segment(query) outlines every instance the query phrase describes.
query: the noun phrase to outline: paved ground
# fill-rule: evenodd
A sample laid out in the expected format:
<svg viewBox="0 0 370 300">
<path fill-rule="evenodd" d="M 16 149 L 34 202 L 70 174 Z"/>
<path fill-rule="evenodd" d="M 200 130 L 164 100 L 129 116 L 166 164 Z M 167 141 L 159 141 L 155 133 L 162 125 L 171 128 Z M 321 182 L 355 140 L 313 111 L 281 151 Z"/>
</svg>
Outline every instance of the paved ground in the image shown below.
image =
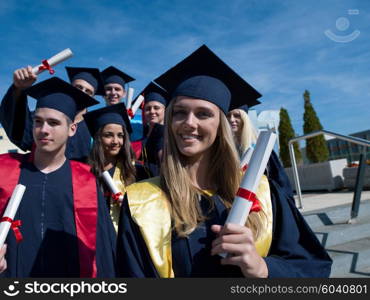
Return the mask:
<svg viewBox="0 0 370 300">
<path fill-rule="evenodd" d="M 353 200 L 354 195 L 354 191 L 344 190 L 343 191 L 331 192 L 325 192 L 319 193 L 317 192 L 313 193 L 309 193 L 305 192 L 302 196 L 302 201 L 303 209 L 300 209 L 301 212 L 304 213 L 323 210 L 327 208 L 347 204 L 351 204 Z M 365 190 L 367 191 L 362 191 L 361 196 L 361 201 L 370 200 L 370 190 Z M 297 204 L 297 196 L 295 196 L 296 202 Z"/>
</svg>

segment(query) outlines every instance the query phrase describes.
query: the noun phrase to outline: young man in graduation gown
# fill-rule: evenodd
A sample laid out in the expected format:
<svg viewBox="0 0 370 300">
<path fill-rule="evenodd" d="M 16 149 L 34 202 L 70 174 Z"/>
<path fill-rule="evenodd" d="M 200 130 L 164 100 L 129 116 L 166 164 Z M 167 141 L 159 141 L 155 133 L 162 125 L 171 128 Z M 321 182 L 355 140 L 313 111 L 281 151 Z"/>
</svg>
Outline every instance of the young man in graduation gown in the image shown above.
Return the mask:
<svg viewBox="0 0 370 300">
<path fill-rule="evenodd" d="M 13 84 L 8 90 L 2 101 L 0 108 L 0 121 L 4 128 L 11 142 L 24 151 L 32 150 L 34 143 L 32 132 L 32 114 L 28 107 L 26 93 L 25 95 L 24 90 L 32 85 L 37 80 L 37 76 L 32 73 L 32 67 L 16 69 L 13 75 Z M 97 94 L 103 95 L 104 91 L 99 69 L 93 68 L 88 68 L 66 67 L 68 76 L 72 85 L 79 89 L 91 97 Z M 77 125 L 77 130 L 75 135 L 69 139 L 67 143 L 66 154 L 67 158 L 80 161 L 85 162 L 90 150 L 91 137 L 82 116 L 86 111 L 86 107 L 77 113 L 75 121 Z M 100 102 L 94 101 L 89 105 L 94 105 Z"/>
<path fill-rule="evenodd" d="M 113 66 L 110 66 L 103 70 L 101 74 L 104 84 L 104 89 L 105 93 L 104 98 L 107 106 L 117 104 L 121 102 L 126 96 L 127 92 L 125 87 L 127 83 L 135 80 L 135 79 L 118 69 Z"/>
<path fill-rule="evenodd" d="M 7 269 L 0 275 L 8 277 L 114 277 L 114 258 L 115 234 L 103 196 L 97 186 L 96 179 L 90 171 L 89 166 L 79 162 L 68 160 L 65 155 L 67 140 L 76 133 L 76 125 L 73 121 L 77 112 L 94 102 L 94 99 L 62 80 L 54 77 L 29 88 L 25 93 L 38 100 L 33 118 L 33 136 L 35 143 L 34 152 L 27 154 L 0 154 L 0 213 L 2 214 L 16 184 L 23 184 L 26 189 L 14 220 L 6 220 L 12 222 L 16 234 L 9 233 L 6 241 L 7 247 L 6 257 Z"/>
</svg>

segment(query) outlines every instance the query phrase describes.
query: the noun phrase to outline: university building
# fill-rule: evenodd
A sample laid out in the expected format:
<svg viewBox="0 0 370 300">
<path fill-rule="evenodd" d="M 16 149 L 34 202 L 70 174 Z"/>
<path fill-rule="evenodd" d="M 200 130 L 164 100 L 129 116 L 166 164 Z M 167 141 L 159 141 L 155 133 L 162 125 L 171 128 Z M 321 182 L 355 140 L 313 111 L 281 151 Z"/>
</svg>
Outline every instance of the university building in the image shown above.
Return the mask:
<svg viewBox="0 0 370 300">
<path fill-rule="evenodd" d="M 363 146 L 358 145 L 345 141 L 334 138 L 326 141 L 329 151 L 329 160 L 334 160 L 342 158 L 346 158 L 349 164 L 350 163 L 355 161 L 359 161 L 361 152 L 363 154 Z M 370 141 L 370 129 L 352 134 L 349 135 L 356 137 L 364 139 Z M 366 159 L 370 159 L 370 147 L 367 147 L 366 155 Z"/>
</svg>

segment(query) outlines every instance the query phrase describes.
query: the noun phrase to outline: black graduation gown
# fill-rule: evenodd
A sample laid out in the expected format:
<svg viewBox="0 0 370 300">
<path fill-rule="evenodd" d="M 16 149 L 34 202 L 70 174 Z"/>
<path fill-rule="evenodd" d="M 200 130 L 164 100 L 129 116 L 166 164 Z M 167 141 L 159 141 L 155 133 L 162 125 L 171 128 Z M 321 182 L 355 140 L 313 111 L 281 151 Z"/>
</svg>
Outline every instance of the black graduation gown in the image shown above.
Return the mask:
<svg viewBox="0 0 370 300">
<path fill-rule="evenodd" d="M 74 207 L 72 191 L 72 176 L 70 164 L 68 160 L 57 170 L 48 174 L 41 173 L 32 163 L 24 162 L 22 164 L 19 182 L 27 187 L 14 220 L 20 219 L 22 223 L 20 229 L 24 240 L 17 245 L 13 232 L 9 232 L 6 242 L 8 246 L 6 255 L 7 269 L 1 276 L 8 277 L 80 277 L 79 257 L 74 214 Z M 98 277 L 115 277 L 114 259 L 115 255 L 115 233 L 102 195 L 98 190 L 98 214 L 96 239 L 96 261 Z"/>
<path fill-rule="evenodd" d="M 149 178 L 149 177 L 146 171 L 145 170 L 144 166 L 140 165 L 142 164 L 136 163 L 135 162 L 136 174 L 136 182 L 138 182 L 145 179 Z"/>
<path fill-rule="evenodd" d="M 211 225 L 216 224 L 223 225 L 227 217 L 227 211 L 218 196 L 213 196 L 211 198 L 215 204 L 215 209 L 210 211 L 210 200 L 203 196 L 202 195 L 200 203 L 203 213 L 207 218 L 204 223 L 200 224 L 187 238 L 178 237 L 173 230 L 171 242 L 173 254 L 172 256 L 173 262 L 173 268 L 175 277 L 243 277 L 240 268 L 230 265 L 228 266 L 220 264 L 221 257 L 217 255 L 213 256 L 210 255 L 213 240 L 217 238 L 216 234 L 211 231 Z"/>
<path fill-rule="evenodd" d="M 0 121 L 7 135 L 11 142 L 24 151 L 30 151 L 34 143 L 32 131 L 33 123 L 32 114 L 29 110 L 27 102 L 27 97 L 24 93 L 16 103 L 13 98 L 13 84 L 8 90 L 3 99 L 0 106 Z M 91 136 L 84 119 L 77 124 L 77 130 L 75 135 L 68 139 L 65 155 L 69 159 L 86 162 L 91 147 Z"/>
<path fill-rule="evenodd" d="M 215 209 L 210 212 L 210 201 L 203 195 L 200 202 L 204 214 L 207 215 L 207 220 L 203 223 L 186 238 L 178 237 L 173 230 L 172 235 L 171 244 L 172 252 L 173 270 L 176 277 L 243 277 L 240 269 L 234 266 L 224 266 L 220 264 L 221 256 L 210 256 L 212 241 L 217 237 L 210 229 L 211 225 L 216 224 L 222 225 L 225 221 L 227 216 L 227 212 L 224 206 L 217 196 L 211 197 L 215 204 Z M 143 238 L 140 233 L 140 229 L 132 219 L 126 197 L 122 205 L 117 244 L 117 269 L 119 277 L 159 277 L 158 273 L 151 261 L 150 256 Z M 119 253 L 119 251 L 124 251 L 124 253 Z"/>
<path fill-rule="evenodd" d="M 270 278 L 279 277 L 329 277 L 332 261 L 313 233 L 296 207 L 293 199 L 289 192 L 290 185 L 285 174 L 279 174 L 275 172 L 282 172 L 280 162 L 273 160 L 278 157 L 273 157 L 269 164 L 269 178 L 273 215 L 273 234 L 272 243 L 268 255 L 265 259 L 268 269 Z M 223 224 L 226 218 L 227 212 L 221 201 L 217 201 L 214 195 L 216 212 L 207 215 L 209 219 L 190 235 L 188 239 L 178 239 L 173 232 L 172 241 L 172 257 L 175 276 L 184 277 L 200 277 L 204 276 L 211 277 L 239 277 L 243 274 L 231 266 L 224 269 L 219 265 L 218 258 L 210 256 L 210 244 L 214 237 L 209 227 L 213 224 Z M 117 265 L 118 275 L 124 277 L 159 277 L 153 265 L 145 243 L 137 225 L 133 222 L 127 202 L 123 202 L 121 213 L 117 244 Z"/>
<path fill-rule="evenodd" d="M 269 180 L 271 192 L 271 199 L 273 207 L 273 239 L 269 255 L 265 258 L 269 271 L 269 277 L 329 277 L 332 263 L 331 259 L 299 211 L 296 207 L 292 189 L 287 175 L 279 160 L 277 154 L 273 151 L 269 160 L 267 168 L 267 175 Z"/>
<path fill-rule="evenodd" d="M 160 172 L 160 164 L 159 153 L 163 148 L 164 126 L 160 124 L 155 124 L 149 136 L 143 139 L 143 154 L 144 164 L 145 168 L 149 171 L 151 177 L 159 176 Z"/>
</svg>

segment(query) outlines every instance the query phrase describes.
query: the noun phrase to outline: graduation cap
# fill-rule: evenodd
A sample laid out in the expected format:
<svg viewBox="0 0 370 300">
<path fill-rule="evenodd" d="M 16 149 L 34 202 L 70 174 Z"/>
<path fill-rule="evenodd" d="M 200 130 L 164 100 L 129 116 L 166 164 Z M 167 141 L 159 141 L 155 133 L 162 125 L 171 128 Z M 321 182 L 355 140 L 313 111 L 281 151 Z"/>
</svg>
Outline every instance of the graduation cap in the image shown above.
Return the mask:
<svg viewBox="0 0 370 300">
<path fill-rule="evenodd" d="M 245 104 L 246 105 L 243 105 L 237 108 L 244 111 L 248 114 L 249 110 L 249 106 Z"/>
<path fill-rule="evenodd" d="M 104 126 L 108 124 L 117 124 L 121 125 L 125 127 L 129 134 L 133 131 L 128 117 L 126 107 L 124 103 L 120 103 L 113 105 L 104 107 L 87 113 L 83 115 L 85 121 L 92 136 L 94 137 L 97 131 Z"/>
<path fill-rule="evenodd" d="M 173 98 L 177 96 L 187 96 L 207 100 L 217 105 L 225 114 L 230 110 L 237 108 L 244 104 L 248 104 L 249 107 L 261 103 L 257 100 L 262 95 L 250 85 L 240 76 L 227 65 L 205 45 L 203 45 L 179 63 L 154 80 L 159 85 L 168 91 Z"/>
<path fill-rule="evenodd" d="M 65 114 L 73 121 L 78 112 L 88 107 L 99 103 L 98 101 L 61 79 L 57 77 L 52 77 L 33 86 L 27 89 L 26 93 L 37 100 L 36 109 L 41 108 L 49 108 L 57 110 Z"/>
<path fill-rule="evenodd" d="M 102 78 L 99 69 L 95 68 L 77 67 L 66 67 L 66 70 L 70 81 L 72 84 L 74 80 L 81 79 L 86 81 L 94 87 L 94 94 L 99 95 L 104 95 L 104 87 Z"/>
<path fill-rule="evenodd" d="M 166 90 L 165 90 L 153 82 L 150 82 L 144 89 L 144 90 L 140 92 L 138 96 L 134 99 L 133 103 L 135 103 L 139 96 L 141 95 L 145 98 L 144 102 L 147 103 L 152 101 L 156 101 L 166 106 L 169 101 L 169 95 Z"/>
<path fill-rule="evenodd" d="M 111 83 L 115 83 L 120 84 L 124 89 L 125 84 L 135 80 L 135 79 L 118 69 L 112 66 L 110 66 L 102 71 L 101 74 L 103 78 L 104 84 L 105 85 Z"/>
</svg>

